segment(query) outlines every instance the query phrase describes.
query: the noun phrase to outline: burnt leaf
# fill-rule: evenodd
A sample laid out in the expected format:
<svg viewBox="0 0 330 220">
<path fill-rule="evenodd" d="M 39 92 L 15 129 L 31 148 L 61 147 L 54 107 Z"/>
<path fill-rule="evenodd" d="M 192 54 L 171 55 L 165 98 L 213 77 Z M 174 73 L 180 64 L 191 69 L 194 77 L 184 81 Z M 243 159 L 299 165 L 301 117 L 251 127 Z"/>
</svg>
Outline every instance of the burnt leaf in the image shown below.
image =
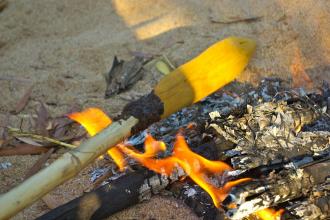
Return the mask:
<svg viewBox="0 0 330 220">
<path fill-rule="evenodd" d="M 68 129 L 70 129 L 70 126 L 73 122 L 69 119 L 66 117 L 57 117 L 59 118 L 54 118 L 52 121 L 52 129 L 48 132 L 50 132 L 50 134 L 53 138 L 60 139 L 67 133 Z"/>
<path fill-rule="evenodd" d="M 143 75 L 143 66 L 146 61 L 143 57 L 134 57 L 132 60 L 128 61 L 118 60 L 116 56 L 115 55 L 113 62 L 113 64 L 109 72 L 106 76 L 106 81 L 107 85 L 105 93 L 105 98 L 109 98 L 111 96 L 119 93 L 125 90 L 131 86 L 137 81 L 141 79 Z"/>
</svg>

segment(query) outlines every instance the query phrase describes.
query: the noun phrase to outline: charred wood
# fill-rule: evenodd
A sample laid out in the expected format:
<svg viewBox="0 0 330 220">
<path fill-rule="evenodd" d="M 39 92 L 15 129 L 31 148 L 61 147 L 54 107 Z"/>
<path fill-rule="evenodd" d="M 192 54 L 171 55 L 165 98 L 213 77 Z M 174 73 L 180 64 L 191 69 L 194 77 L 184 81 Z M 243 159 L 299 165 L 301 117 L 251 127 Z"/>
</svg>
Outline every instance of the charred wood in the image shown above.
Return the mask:
<svg viewBox="0 0 330 220">
<path fill-rule="evenodd" d="M 183 201 L 187 206 L 191 208 L 198 217 L 202 217 L 205 220 L 220 220 L 225 218 L 223 212 L 215 207 L 211 198 L 204 190 L 197 185 L 188 181 L 181 181 L 172 184 L 169 189 L 173 194 L 177 198 Z"/>
<path fill-rule="evenodd" d="M 275 206 L 281 203 L 299 198 L 308 197 L 311 193 L 318 185 L 326 182 L 330 174 L 330 161 L 328 160 L 323 162 L 305 166 L 304 168 L 294 169 L 284 169 L 277 174 L 269 175 L 269 177 L 263 180 L 255 180 L 241 185 L 233 189 L 229 195 L 223 203 L 225 207 L 233 203 L 237 204 L 237 208 L 231 209 L 228 208 L 226 214 L 232 219 L 240 219 L 256 211 L 269 207 Z"/>
<path fill-rule="evenodd" d="M 64 220 L 75 219 L 102 219 L 131 206 L 150 198 L 153 194 L 157 194 L 171 183 L 171 182 L 176 181 L 180 178 L 180 171 L 169 177 L 162 176 L 154 173 L 154 172 L 143 169 L 122 176 L 115 180 L 102 186 L 97 189 L 52 210 L 46 214 L 38 218 L 39 220 L 66 219 Z"/>
</svg>

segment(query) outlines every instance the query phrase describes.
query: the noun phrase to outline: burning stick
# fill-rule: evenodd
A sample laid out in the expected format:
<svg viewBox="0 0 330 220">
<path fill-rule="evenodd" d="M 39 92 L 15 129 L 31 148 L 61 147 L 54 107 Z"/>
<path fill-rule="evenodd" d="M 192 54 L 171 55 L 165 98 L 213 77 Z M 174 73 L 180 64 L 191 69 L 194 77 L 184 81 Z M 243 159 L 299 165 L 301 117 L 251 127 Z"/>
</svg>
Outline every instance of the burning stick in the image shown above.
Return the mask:
<svg viewBox="0 0 330 220">
<path fill-rule="evenodd" d="M 255 48 L 255 43 L 248 39 L 232 37 L 216 43 L 196 58 L 181 66 L 163 78 L 151 93 L 134 102 L 130 103 L 125 107 L 121 116 L 121 120 L 112 124 L 101 132 L 84 143 L 78 148 L 66 153 L 51 165 L 28 179 L 23 183 L 0 197 L 0 206 L 3 211 L 0 214 L 0 219 L 8 219 L 16 213 L 40 198 L 51 190 L 65 181 L 71 178 L 95 159 L 130 135 L 148 126 L 152 123 L 168 116 L 186 106 L 193 104 L 233 80 L 246 66 Z"/>
</svg>

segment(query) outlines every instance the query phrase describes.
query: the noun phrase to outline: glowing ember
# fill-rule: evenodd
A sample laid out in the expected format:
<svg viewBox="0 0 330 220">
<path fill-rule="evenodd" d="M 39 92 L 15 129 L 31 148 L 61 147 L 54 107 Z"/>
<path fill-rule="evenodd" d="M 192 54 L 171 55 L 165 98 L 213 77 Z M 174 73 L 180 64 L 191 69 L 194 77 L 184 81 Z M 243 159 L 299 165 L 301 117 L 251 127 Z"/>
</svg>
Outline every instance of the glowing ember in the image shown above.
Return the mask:
<svg viewBox="0 0 330 220">
<path fill-rule="evenodd" d="M 164 150 L 165 143 L 154 140 L 153 143 L 150 135 L 148 137 L 145 144 L 145 153 L 139 153 L 134 149 L 121 145 L 119 146 L 121 150 L 138 161 L 147 168 L 161 174 L 170 175 L 176 167 L 182 168 L 189 177 L 206 191 L 211 197 L 216 207 L 220 207 L 220 203 L 224 200 L 232 187 L 239 184 L 250 180 L 250 178 L 246 178 L 234 181 L 227 182 L 224 186 L 220 188 L 213 185 L 210 179 L 210 176 L 221 175 L 225 171 L 231 170 L 232 168 L 224 162 L 218 161 L 210 161 L 191 151 L 185 141 L 183 136 L 179 134 L 174 145 L 172 156 L 162 159 L 151 158 L 158 152 L 153 151 L 153 155 L 148 153 L 150 149 L 153 145 L 163 147 L 152 148 L 153 149 Z"/>
<path fill-rule="evenodd" d="M 112 120 L 101 110 L 97 108 L 89 108 L 81 112 L 75 112 L 68 115 L 69 118 L 77 122 L 83 126 L 87 131 L 90 136 L 94 136 L 95 135 L 108 126 L 112 123 Z M 126 165 L 123 154 L 122 153 L 118 148 L 119 147 L 114 147 L 107 152 L 117 165 L 121 171 L 123 171 Z"/>
<path fill-rule="evenodd" d="M 285 209 L 281 209 L 277 211 L 273 209 L 269 208 L 267 208 L 256 212 L 255 213 L 260 219 L 265 220 L 277 220 L 281 219 L 281 215 L 283 214 L 284 210 Z"/>
</svg>

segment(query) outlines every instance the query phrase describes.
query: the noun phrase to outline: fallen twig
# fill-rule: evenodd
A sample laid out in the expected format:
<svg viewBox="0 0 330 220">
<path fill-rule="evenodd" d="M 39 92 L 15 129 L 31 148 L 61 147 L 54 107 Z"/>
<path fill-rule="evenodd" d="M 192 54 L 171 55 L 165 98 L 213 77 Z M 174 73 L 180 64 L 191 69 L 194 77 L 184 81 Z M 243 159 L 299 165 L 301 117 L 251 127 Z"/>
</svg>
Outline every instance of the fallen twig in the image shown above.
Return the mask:
<svg viewBox="0 0 330 220">
<path fill-rule="evenodd" d="M 176 69 L 176 68 L 168 58 L 167 56 L 163 54 L 162 56 L 166 62 L 171 68 L 172 70 Z"/>
<path fill-rule="evenodd" d="M 245 22 L 249 23 L 250 22 L 255 22 L 261 20 L 262 16 L 256 16 L 256 17 L 240 18 L 234 19 L 234 17 L 231 21 L 230 19 L 226 21 L 217 20 L 213 18 L 210 18 L 210 20 L 212 23 L 227 24 L 240 23 Z"/>
<path fill-rule="evenodd" d="M 18 129 L 10 128 L 9 127 L 9 132 L 15 137 L 26 137 L 41 141 L 49 142 L 57 145 L 72 149 L 76 148 L 76 146 L 71 144 L 66 143 L 52 138 L 39 135 L 25 132 L 19 131 Z"/>
</svg>

